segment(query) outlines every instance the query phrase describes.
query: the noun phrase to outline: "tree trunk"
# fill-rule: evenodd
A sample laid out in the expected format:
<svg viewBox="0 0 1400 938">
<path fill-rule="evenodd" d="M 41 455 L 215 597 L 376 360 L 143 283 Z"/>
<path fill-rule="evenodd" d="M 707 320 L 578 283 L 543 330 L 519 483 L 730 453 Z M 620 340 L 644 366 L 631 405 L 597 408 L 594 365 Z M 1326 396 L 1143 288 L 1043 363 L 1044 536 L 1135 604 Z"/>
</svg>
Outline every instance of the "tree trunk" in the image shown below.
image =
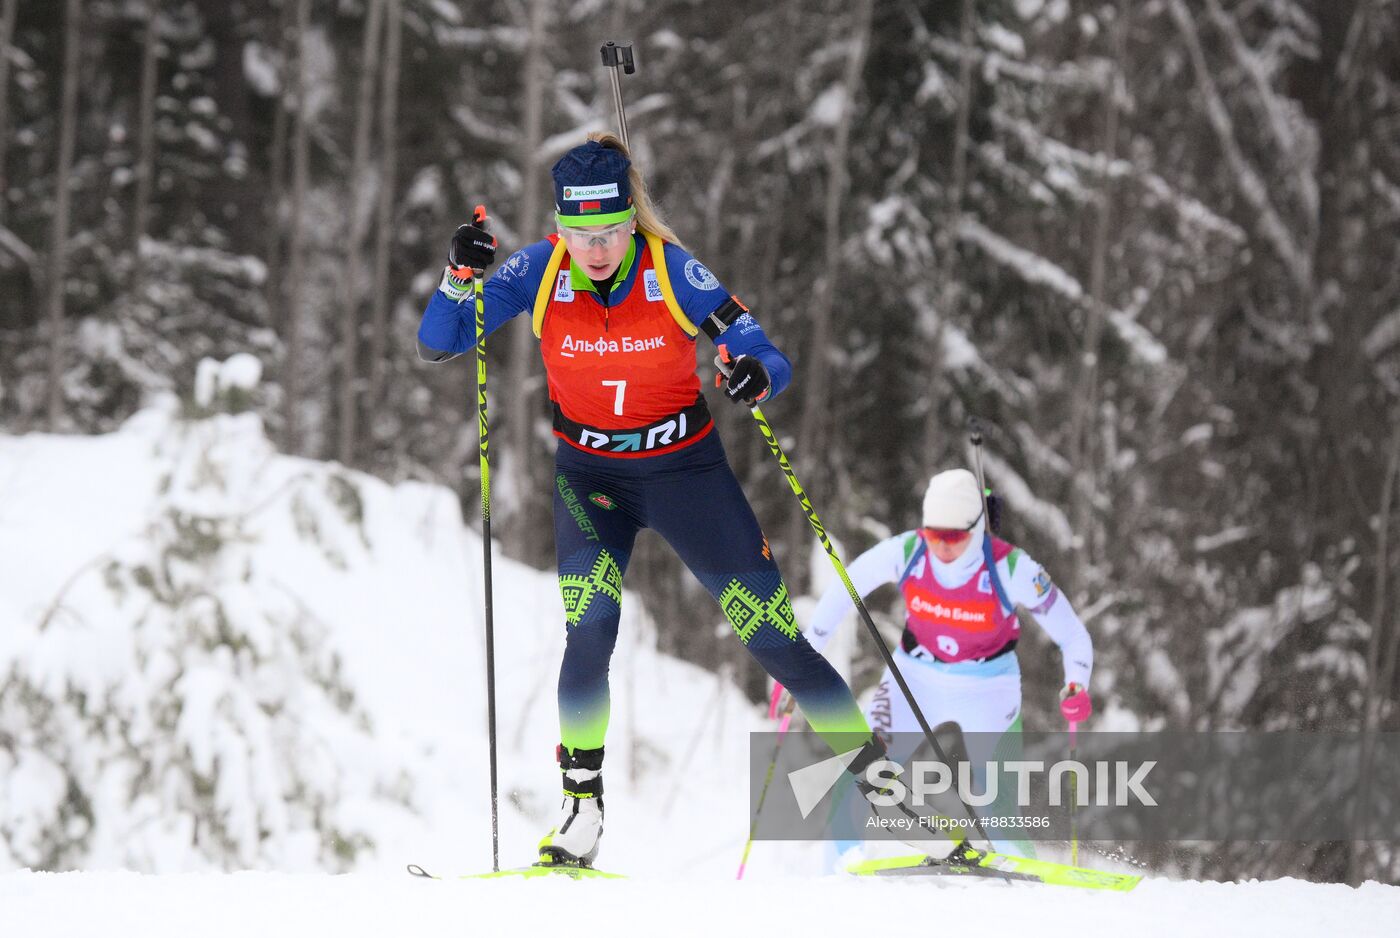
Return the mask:
<svg viewBox="0 0 1400 938">
<path fill-rule="evenodd" d="M 298 410 L 303 404 L 303 384 L 301 366 L 303 280 L 305 275 L 306 197 L 308 182 L 309 115 L 308 111 L 307 40 L 310 27 L 310 0 L 297 0 L 296 32 L 299 42 L 296 69 L 296 116 L 293 130 L 291 230 L 288 267 L 286 273 L 286 303 L 283 317 L 285 350 L 283 370 L 284 418 L 284 449 L 291 454 L 300 453 L 303 442 Z"/>
<path fill-rule="evenodd" d="M 963 296 L 955 263 L 958 252 L 958 227 L 967 186 L 967 155 L 972 137 L 972 94 L 976 77 L 973 72 L 974 14 L 972 0 L 962 0 L 959 10 L 958 43 L 964 54 L 958 58 L 958 112 L 953 118 L 952 152 L 949 156 L 949 175 L 937 228 L 934 232 L 934 297 L 927 311 L 920 311 L 927 323 L 928 345 L 932 351 L 927 370 L 919 378 L 927 390 L 928 413 L 924 416 L 924 451 L 931 456 L 948 448 L 948 432 L 940 400 L 944 370 L 944 336 L 949 323 L 956 321 Z"/>
<path fill-rule="evenodd" d="M 827 397 L 824 391 L 830 383 L 827 377 L 834 296 L 841 284 L 843 232 L 842 213 L 849 187 L 850 138 L 855 116 L 855 100 L 859 89 L 870 40 L 873 0 L 861 0 L 854 12 L 855 20 L 850 29 L 850 50 L 843 82 L 844 102 L 827 153 L 827 181 L 823 210 L 824 248 L 823 279 L 811 306 L 811 345 L 806 363 L 803 393 L 806 402 L 800 438 L 811 451 L 821 452 L 826 423 Z"/>
<path fill-rule="evenodd" d="M 3 0 L 3 6 L 0 6 L 0 225 L 5 221 L 8 202 L 8 179 L 6 171 L 8 143 L 9 101 L 8 90 L 9 50 L 15 24 L 18 5 L 18 0 Z"/>
<path fill-rule="evenodd" d="M 393 239 L 393 201 L 397 168 L 397 111 L 401 56 L 402 0 L 387 0 L 384 67 L 380 103 L 380 178 L 376 219 L 374 273 L 371 301 L 372 307 L 372 329 L 370 339 L 370 377 L 365 406 L 366 415 L 371 424 L 384 396 L 390 299 L 388 293 L 389 266 Z"/>
<path fill-rule="evenodd" d="M 1389 699 L 1394 663 L 1394 641 L 1383 665 L 1381 655 L 1388 605 L 1387 601 L 1388 577 L 1390 570 L 1390 533 L 1393 497 L 1400 472 L 1400 424 L 1393 428 L 1386 469 L 1382 480 L 1378 511 L 1378 528 L 1376 538 L 1376 577 L 1363 699 L 1362 728 L 1362 748 L 1358 772 L 1359 790 L 1351 811 L 1350 827 L 1353 846 L 1347 880 L 1354 885 L 1359 884 L 1363 873 L 1359 848 L 1362 841 L 1368 839 L 1368 812 L 1375 747 L 1375 735 L 1382 719 L 1384 703 Z"/>
<path fill-rule="evenodd" d="M 948 435 L 938 397 L 942 382 L 944 337 L 947 325 L 957 319 L 961 301 L 961 282 L 956 270 L 957 235 L 967 183 L 967 156 L 970 146 L 970 117 L 975 77 L 972 51 L 975 38 L 975 13 L 971 0 L 961 0 L 959 42 L 963 52 L 959 60 L 955 128 L 950 164 L 950 183 L 945 194 L 941 222 L 934 236 L 937 301 L 934 309 L 930 347 L 933 351 L 928 372 L 922 379 L 929 390 L 928 410 L 925 426 L 925 452 L 931 454 L 942 452 Z"/>
<path fill-rule="evenodd" d="M 504 396 L 502 410 L 506 426 L 506 463 L 513 464 L 512 473 L 523 476 L 513 488 L 524 495 L 503 506 L 503 530 L 509 552 L 525 561 L 545 562 L 549 553 L 529 541 L 545 520 L 539 510 L 549 503 L 538 503 L 532 493 L 540 491 L 548 476 L 540 468 L 549 465 L 548 455 L 534 438 L 533 427 L 543 410 L 542 386 L 532 375 L 540 358 L 529 322 L 512 323 L 508 371 L 511 393 Z M 547 176 L 540 153 L 543 140 L 543 114 L 549 67 L 545 46 L 548 19 L 546 0 L 527 0 L 528 29 L 523 64 L 523 131 L 519 158 L 522 181 L 520 218 L 516 227 L 523 244 L 544 236 L 544 187 Z"/>
<path fill-rule="evenodd" d="M 971 104 L 973 88 L 973 59 L 972 52 L 975 24 L 972 0 L 962 0 L 960 15 L 960 44 L 964 52 L 959 62 L 958 108 L 954 144 L 951 163 L 952 173 L 948 203 L 949 221 L 955 222 L 961 212 L 961 207 L 966 188 L 967 154 L 969 149 Z M 947 235 L 956 242 L 956 231 L 950 227 Z"/>
<path fill-rule="evenodd" d="M 1246 78 L 1258 108 L 1266 117 L 1261 127 L 1279 158 L 1279 162 L 1293 181 L 1300 209 L 1298 215 L 1303 227 L 1302 237 L 1304 249 L 1311 253 L 1316 247 L 1316 220 L 1319 198 L 1318 185 L 1296 131 L 1291 127 L 1282 96 L 1273 90 L 1261 56 L 1250 49 L 1232 13 L 1225 11 L 1218 0 L 1205 0 L 1209 17 L 1226 39 L 1234 60 Z M 1362 1 L 1353 22 L 1358 23 L 1365 21 L 1365 0 Z"/>
<path fill-rule="evenodd" d="M 282 253 L 284 227 L 283 208 L 287 152 L 288 99 L 287 84 L 290 79 L 288 64 L 292 51 L 290 39 L 294 6 L 288 2 L 283 5 L 278 21 L 276 39 L 278 74 L 277 96 L 273 113 L 272 137 L 269 147 L 269 196 L 266 219 L 267 223 L 265 253 L 268 268 L 267 293 L 270 319 L 274 329 L 281 330 L 284 324 L 285 310 L 285 285 L 282 279 L 283 270 Z"/>
<path fill-rule="evenodd" d="M 1114 76 L 1105 94 L 1102 131 L 1099 149 L 1104 166 L 1092 237 L 1089 278 L 1089 293 L 1078 383 L 1072 406 L 1070 440 L 1074 471 L 1071 516 L 1076 541 L 1075 566 L 1072 582 L 1081 594 L 1087 589 L 1086 577 L 1094 559 L 1093 498 L 1097 489 L 1095 440 L 1096 436 L 1098 392 L 1098 362 L 1105 315 L 1106 264 L 1116 187 L 1108 168 L 1115 160 L 1119 121 L 1118 100 L 1121 88 L 1125 43 L 1132 5 L 1125 4 L 1117 8 L 1112 40 Z"/>
<path fill-rule="evenodd" d="M 369 196 L 370 141 L 374 112 L 374 93 L 379 51 L 379 39 L 384 0 L 368 0 L 367 16 L 362 43 L 352 153 L 349 206 L 350 212 L 348 294 L 340 318 L 342 328 L 338 436 L 338 459 L 345 466 L 353 465 L 355 459 L 358 403 L 356 394 L 360 314 L 368 284 L 366 276 L 369 264 L 364 244 L 371 215 L 377 202 Z"/>
<path fill-rule="evenodd" d="M 859 0 L 850 28 L 850 46 L 843 83 L 844 100 L 827 155 L 827 181 L 823 212 L 824 246 L 823 274 L 811 306 L 811 332 L 801 389 L 804 405 L 798 438 L 809 455 L 806 461 L 809 469 L 823 465 L 830 405 L 827 389 L 833 383 L 829 376 L 834 296 L 842 286 L 841 276 L 844 228 L 842 214 L 849 187 L 850 140 L 855 117 L 855 105 L 870 44 L 874 0 Z M 788 575 L 799 583 L 805 582 L 808 572 L 804 563 L 793 568 Z M 794 520 L 795 529 L 809 523 L 800 513 Z M 803 537 L 798 533 L 793 543 L 804 543 Z"/>
<path fill-rule="evenodd" d="M 64 395 L 62 386 L 65 348 L 64 317 L 65 289 L 67 274 L 71 170 L 74 157 L 77 116 L 77 97 L 80 78 L 81 10 L 80 0 L 67 0 L 65 10 L 65 41 L 64 68 L 62 81 L 58 160 L 55 173 L 55 193 L 50 252 L 46 275 L 49 358 L 47 400 L 47 419 L 50 430 L 57 431 L 63 414 Z"/>
<path fill-rule="evenodd" d="M 147 231 L 150 202 L 155 170 L 154 106 L 157 82 L 157 6 L 155 0 L 146 0 L 145 7 L 146 19 L 143 39 L 139 101 L 138 158 L 135 175 L 136 189 L 132 214 L 131 248 L 134 252 L 132 294 L 139 294 L 144 273 L 144 257 L 141 246 Z"/>
<path fill-rule="evenodd" d="M 1194 16 L 1183 0 L 1167 0 L 1167 7 L 1183 39 L 1197 79 L 1206 114 L 1240 194 L 1255 213 L 1257 229 L 1292 279 L 1301 300 L 1301 308 L 1310 309 L 1314 292 L 1312 259 L 1298 240 L 1292 227 L 1281 217 L 1264 180 L 1246 157 L 1236 136 L 1236 130 L 1223 99 L 1217 82 L 1205 56 Z"/>
</svg>

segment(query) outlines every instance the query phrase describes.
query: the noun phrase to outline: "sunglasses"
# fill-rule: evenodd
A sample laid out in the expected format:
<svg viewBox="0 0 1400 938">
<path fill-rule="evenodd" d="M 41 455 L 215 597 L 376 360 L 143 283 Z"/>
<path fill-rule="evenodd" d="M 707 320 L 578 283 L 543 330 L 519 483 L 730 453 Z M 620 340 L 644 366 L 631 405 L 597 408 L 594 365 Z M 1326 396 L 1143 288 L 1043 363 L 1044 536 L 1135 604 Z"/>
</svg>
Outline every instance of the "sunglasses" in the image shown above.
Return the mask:
<svg viewBox="0 0 1400 938">
<path fill-rule="evenodd" d="M 625 220 L 603 228 L 584 229 L 567 227 L 562 224 L 558 225 L 558 233 L 573 247 L 592 247 L 609 248 L 616 244 L 625 233 L 629 234 L 633 219 L 629 218 Z"/>
<path fill-rule="evenodd" d="M 925 537 L 931 540 L 951 545 L 960 543 L 970 538 L 971 534 L 970 529 L 948 529 L 925 527 L 921 529 Z"/>
</svg>

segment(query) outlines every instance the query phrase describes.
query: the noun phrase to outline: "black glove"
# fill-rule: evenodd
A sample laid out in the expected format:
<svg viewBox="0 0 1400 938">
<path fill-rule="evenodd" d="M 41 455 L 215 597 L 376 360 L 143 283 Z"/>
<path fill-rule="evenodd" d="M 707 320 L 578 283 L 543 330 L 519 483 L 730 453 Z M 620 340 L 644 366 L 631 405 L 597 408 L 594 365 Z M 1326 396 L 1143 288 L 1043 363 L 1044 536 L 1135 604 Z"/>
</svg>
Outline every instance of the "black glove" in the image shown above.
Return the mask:
<svg viewBox="0 0 1400 938">
<path fill-rule="evenodd" d="M 730 400 L 752 406 L 764 398 L 771 388 L 771 379 L 766 368 L 756 357 L 749 355 L 741 355 L 730 363 L 726 375 L 727 379 L 723 394 Z"/>
<path fill-rule="evenodd" d="M 496 239 L 485 230 L 487 217 L 483 206 L 478 206 L 475 210 L 472 223 L 461 225 L 456 231 L 452 239 L 449 251 L 449 265 L 454 269 L 468 268 L 481 271 L 494 261 L 497 243 Z"/>
</svg>

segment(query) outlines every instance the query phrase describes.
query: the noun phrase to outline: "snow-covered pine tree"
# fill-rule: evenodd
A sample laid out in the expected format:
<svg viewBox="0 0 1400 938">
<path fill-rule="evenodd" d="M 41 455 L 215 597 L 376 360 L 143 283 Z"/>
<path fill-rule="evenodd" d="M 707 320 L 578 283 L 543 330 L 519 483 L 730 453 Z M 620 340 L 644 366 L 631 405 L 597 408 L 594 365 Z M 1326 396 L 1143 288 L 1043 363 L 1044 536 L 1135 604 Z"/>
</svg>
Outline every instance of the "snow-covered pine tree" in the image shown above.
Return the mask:
<svg viewBox="0 0 1400 938">
<path fill-rule="evenodd" d="M 53 869 L 109 864 L 132 869 L 348 869 L 362 850 L 374 846 L 356 819 L 367 802 L 406 812 L 413 797 L 401 754 L 381 743 L 343 668 L 335 630 L 299 595 L 299 579 L 344 570 L 367 550 L 356 478 L 335 467 L 277 458 L 250 406 L 261 367 L 253 357 L 239 354 L 223 364 L 203 362 L 195 395 L 180 411 L 172 398 L 138 416 L 165 473 L 153 484 L 146 524 L 75 571 L 41 616 L 8 636 L 0 668 L 0 865 Z M 281 544 L 280 564 L 267 553 L 268 544 Z"/>
</svg>

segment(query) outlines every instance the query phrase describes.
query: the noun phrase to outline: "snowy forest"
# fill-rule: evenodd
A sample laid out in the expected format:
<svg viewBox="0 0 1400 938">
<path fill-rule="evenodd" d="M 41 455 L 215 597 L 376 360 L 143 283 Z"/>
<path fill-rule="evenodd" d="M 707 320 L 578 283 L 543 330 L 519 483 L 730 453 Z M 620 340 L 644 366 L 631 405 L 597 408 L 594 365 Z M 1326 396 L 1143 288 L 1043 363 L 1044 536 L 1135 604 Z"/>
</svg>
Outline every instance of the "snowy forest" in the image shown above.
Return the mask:
<svg viewBox="0 0 1400 938">
<path fill-rule="evenodd" d="M 1104 728 L 1400 732 L 1400 1 L 1392 0 L 817 0 L 748 4 L 718 0 L 0 0 L 0 434 L 110 434 L 164 393 L 195 412 L 198 363 L 250 354 L 263 377 L 233 410 L 256 413 L 279 452 L 380 478 L 449 486 L 468 524 L 480 523 L 473 366 L 419 362 L 414 343 L 420 312 L 439 281 L 451 232 L 484 202 L 505 255 L 552 230 L 549 165 L 590 131 L 615 127 L 611 84 L 597 49 L 606 38 L 633 42 L 638 71 L 621 79 L 634 155 L 668 221 L 795 363 L 792 388 L 764 409 L 844 558 L 915 525 L 928 476 L 969 462 L 968 417 L 985 422 L 987 484 L 1007 502 L 1002 533 L 1043 563 L 1085 619 L 1097 647 L 1093 689 Z M 493 532 L 497 554 L 546 570 L 553 565 L 550 414 L 536 340 L 519 319 L 488 342 Z M 767 680 L 663 541 L 645 534 L 626 578 L 657 650 L 724 676 L 758 708 Z M 804 516 L 747 412 L 714 400 L 718 429 L 796 595 L 818 593 L 831 578 Z M 1400 878 L 1396 850 L 1340 834 L 1336 842 L 1260 852 L 1242 844 L 1173 853 L 1172 862 L 1199 875 L 1295 875 L 1334 881 Z M 1058 729 L 1059 655 L 1033 626 L 1021 644 L 1027 729 Z M 45 691 L 0 669 L 0 756 Z M 288 634 L 331 708 L 342 679 L 314 650 L 325 623 Z M 897 595 L 876 593 L 870 607 L 892 643 L 903 625 Z M 861 635 L 853 684 L 868 688 L 881 661 Z M 260 640 L 215 629 L 203 639 L 238 650 Z M 73 861 L 62 835 L 29 863 Z"/>
</svg>

